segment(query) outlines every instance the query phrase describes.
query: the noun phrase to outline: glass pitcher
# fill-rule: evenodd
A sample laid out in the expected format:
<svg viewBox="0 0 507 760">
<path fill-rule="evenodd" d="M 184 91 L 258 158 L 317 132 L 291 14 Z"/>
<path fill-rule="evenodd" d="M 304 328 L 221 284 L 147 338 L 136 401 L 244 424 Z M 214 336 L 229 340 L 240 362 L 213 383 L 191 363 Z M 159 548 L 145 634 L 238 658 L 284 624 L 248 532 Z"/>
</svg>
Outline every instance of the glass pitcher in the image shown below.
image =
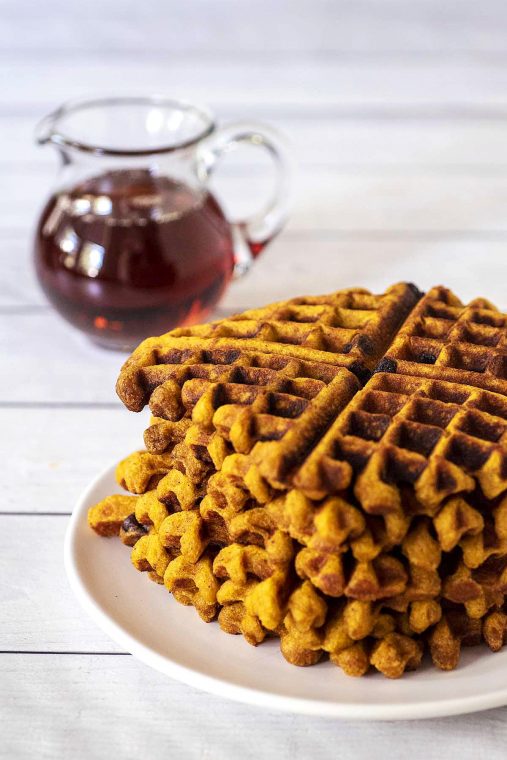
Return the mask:
<svg viewBox="0 0 507 760">
<path fill-rule="evenodd" d="M 42 212 L 36 231 L 35 261 L 38 278 L 48 298 L 64 318 L 104 346 L 129 350 L 148 335 L 158 335 L 178 326 L 204 321 L 222 296 L 233 275 L 243 275 L 263 248 L 280 230 L 286 220 L 291 157 L 279 136 L 268 128 L 241 123 L 218 128 L 209 110 L 191 104 L 158 97 L 122 97 L 75 102 L 65 105 L 41 121 L 36 132 L 37 143 L 55 145 L 61 157 L 61 167 L 54 192 Z M 208 182 L 221 156 L 244 143 L 267 149 L 275 162 L 277 180 L 274 196 L 261 212 L 249 219 L 233 223 L 227 219 L 217 198 L 208 190 Z"/>
</svg>

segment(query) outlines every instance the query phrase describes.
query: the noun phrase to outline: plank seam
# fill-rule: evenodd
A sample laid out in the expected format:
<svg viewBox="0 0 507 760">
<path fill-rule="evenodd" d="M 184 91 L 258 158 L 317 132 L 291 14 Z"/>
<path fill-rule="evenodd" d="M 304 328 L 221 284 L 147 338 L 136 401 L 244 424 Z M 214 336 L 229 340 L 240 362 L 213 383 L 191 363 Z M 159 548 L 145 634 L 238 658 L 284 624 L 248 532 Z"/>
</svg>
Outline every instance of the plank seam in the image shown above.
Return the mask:
<svg viewBox="0 0 507 760">
<path fill-rule="evenodd" d="M 58 656 L 60 655 L 83 656 L 81 655 L 90 656 L 117 656 L 121 657 L 128 656 L 133 656 L 128 652 L 114 652 L 100 651 L 96 652 L 92 651 L 69 651 L 63 650 L 59 651 L 57 650 L 53 651 L 49 650 L 7 650 L 0 650 L 0 655 L 12 654 L 29 655 L 54 655 Z"/>
<path fill-rule="evenodd" d="M 48 401 L 20 401 L 0 400 L 0 409 L 98 409 L 114 409 L 123 410 L 126 408 L 119 402 L 82 402 Z"/>
<path fill-rule="evenodd" d="M 350 106 L 334 104 L 322 105 L 299 102 L 270 106 L 263 102 L 244 104 L 243 110 L 258 118 L 327 119 L 333 118 L 367 120 L 377 119 L 382 120 L 432 120 L 466 121 L 485 120 L 505 120 L 507 116 L 507 105 L 461 104 L 448 105 L 436 103 L 422 105 L 384 106 L 380 105 Z M 18 104 L 14 106 L 0 104 L 0 119 L 8 119 L 27 116 L 40 117 L 55 104 L 49 102 Z M 215 111 L 237 112 L 238 105 L 232 101 L 212 101 L 211 105 Z"/>
<path fill-rule="evenodd" d="M 30 511 L 6 511 L 0 510 L 0 516 L 4 516 L 11 517 L 9 516 L 18 517 L 70 517 L 72 514 L 72 512 L 64 512 L 44 511 L 40 512 Z"/>
</svg>

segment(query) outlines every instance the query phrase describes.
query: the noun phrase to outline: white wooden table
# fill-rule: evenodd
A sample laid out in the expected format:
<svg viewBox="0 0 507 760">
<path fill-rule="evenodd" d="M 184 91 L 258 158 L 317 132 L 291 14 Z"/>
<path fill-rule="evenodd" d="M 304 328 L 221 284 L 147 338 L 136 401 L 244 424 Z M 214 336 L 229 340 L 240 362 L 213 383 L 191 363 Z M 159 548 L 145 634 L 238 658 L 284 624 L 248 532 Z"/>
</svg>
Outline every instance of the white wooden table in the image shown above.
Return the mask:
<svg viewBox="0 0 507 760">
<path fill-rule="evenodd" d="M 95 758 L 171 757 L 182 758 L 400 758 L 505 758 L 507 751 L 507 708 L 459 718 L 397 724 L 363 724 L 275 714 L 218 699 L 167 679 L 122 652 L 82 613 L 69 590 L 62 565 L 62 541 L 74 499 L 102 466 L 139 446 L 144 420 L 123 410 L 113 391 L 122 356 L 95 349 L 56 316 L 35 285 L 30 258 L 32 225 L 55 173 L 55 159 L 31 146 L 33 122 L 65 99 L 91 93 L 164 92 L 212 105 L 222 118 L 257 118 L 271 123 L 290 135 L 300 164 L 295 209 L 289 227 L 258 263 L 251 276 L 230 288 L 223 307 L 240 309 L 276 298 L 358 284 L 378 288 L 407 277 L 423 287 L 443 280 L 466 298 L 483 293 L 507 308 L 507 7 L 504 0 L 411 0 L 335 0 L 249 0 L 134 1 L 0 0 L 0 262 L 0 426 L 3 484 L 0 523 L 0 758 Z M 243 186 L 240 159 L 224 170 L 221 186 L 225 194 Z M 259 198 L 264 182 L 262 166 L 249 162 L 245 191 Z"/>
</svg>

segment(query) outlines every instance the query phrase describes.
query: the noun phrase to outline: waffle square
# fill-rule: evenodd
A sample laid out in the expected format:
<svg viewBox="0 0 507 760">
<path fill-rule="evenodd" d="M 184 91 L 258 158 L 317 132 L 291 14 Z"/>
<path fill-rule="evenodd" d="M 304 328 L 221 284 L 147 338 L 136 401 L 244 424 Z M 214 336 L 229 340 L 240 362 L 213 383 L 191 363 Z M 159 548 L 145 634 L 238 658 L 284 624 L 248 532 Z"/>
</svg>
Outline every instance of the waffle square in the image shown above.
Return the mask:
<svg viewBox="0 0 507 760">
<path fill-rule="evenodd" d="M 490 390 L 507 396 L 507 314 L 502 314 L 488 301 L 482 298 L 476 299 L 465 305 L 447 288 L 437 287 L 430 290 L 416 306 L 390 346 L 379 366 L 382 371 L 391 371 L 412 376 L 416 375 L 432 379 L 439 379 Z"/>
<path fill-rule="evenodd" d="M 434 512 L 445 499 L 459 493 L 472 493 L 478 484 L 487 498 L 494 499 L 507 489 L 507 401 L 503 396 L 472 387 L 443 381 L 377 372 L 342 412 L 319 442 L 294 478 L 294 485 L 313 498 L 348 487 L 356 473 L 354 494 L 368 514 L 385 514 L 400 509 L 400 487 L 411 485 L 421 506 L 430 513 Z"/>
</svg>

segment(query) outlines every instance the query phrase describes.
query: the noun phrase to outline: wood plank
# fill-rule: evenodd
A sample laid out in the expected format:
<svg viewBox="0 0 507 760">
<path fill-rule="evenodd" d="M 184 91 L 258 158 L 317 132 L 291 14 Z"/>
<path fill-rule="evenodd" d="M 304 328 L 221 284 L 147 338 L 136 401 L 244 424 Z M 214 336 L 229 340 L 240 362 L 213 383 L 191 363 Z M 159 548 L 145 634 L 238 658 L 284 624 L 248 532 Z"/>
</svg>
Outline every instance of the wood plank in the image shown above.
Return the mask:
<svg viewBox="0 0 507 760">
<path fill-rule="evenodd" d="M 400 66 L 399 61 L 351 62 L 308 60 L 298 60 L 289 67 L 258 58 L 246 63 L 234 57 L 225 62 L 212 57 L 203 66 L 197 66 L 194 60 L 168 59 L 159 63 L 148 61 L 142 65 L 135 55 L 121 62 L 98 56 L 84 62 L 74 61 L 71 56 L 66 66 L 52 62 L 44 64 L 44 87 L 40 87 L 40 70 L 30 62 L 6 62 L 3 68 L 3 113 L 41 113 L 69 98 L 95 93 L 170 92 L 174 96 L 220 108 L 225 104 L 234 104 L 237 112 L 245 118 L 252 117 L 259 104 L 281 113 L 295 107 L 325 111 L 352 112 L 366 108 L 388 113 L 417 113 L 419 109 L 492 109 L 505 113 L 507 106 L 507 67 L 491 64 L 479 67 L 470 62 L 456 63 L 409 61 Z"/>
<path fill-rule="evenodd" d="M 422 289 L 428 289 L 438 281 L 446 284 L 457 292 L 463 300 L 469 300 L 482 292 L 503 308 L 507 308 L 505 284 L 507 240 L 472 239 L 466 236 L 424 235 L 420 237 L 392 238 L 379 236 L 377 240 L 368 239 L 318 240 L 290 239 L 275 241 L 255 264 L 251 271 L 243 280 L 233 283 L 223 302 L 223 308 L 241 310 L 249 302 L 259 303 L 290 298 L 299 293 L 316 294 L 354 285 L 361 285 L 379 293 L 393 283 L 399 281 L 413 281 Z"/>
<path fill-rule="evenodd" d="M 321 232 L 317 230 L 304 233 L 285 232 L 269 246 L 244 279 L 233 282 L 220 305 L 225 312 L 239 311 L 250 306 L 291 297 L 304 292 L 313 293 L 359 284 L 378 290 L 397 280 L 413 280 L 422 288 L 430 287 L 436 279 L 453 287 L 466 300 L 482 292 L 500 305 L 507 306 L 505 287 L 507 233 L 482 234 L 434 232 L 424 230 L 381 232 L 377 231 Z M 39 314 L 33 309 L 42 308 L 48 303 L 35 280 L 31 258 L 31 241 L 23 234 L 2 237 L 0 248 L 0 266 L 3 276 L 0 282 L 0 310 L 21 314 L 26 310 L 26 316 Z"/>
<path fill-rule="evenodd" d="M 464 173 L 475 174 L 500 174 L 507 172 L 507 144 L 504 120 L 477 119 L 470 121 L 451 119 L 393 118 L 389 119 L 325 118 L 313 118 L 311 113 L 301 112 L 290 117 L 264 115 L 260 108 L 255 118 L 263 118 L 287 137 L 299 164 L 306 165 L 324 164 L 340 170 L 389 175 L 413 173 L 428 174 Z M 57 157 L 51 148 L 42 150 L 33 143 L 33 136 L 37 116 L 0 116 L 0 170 L 24 173 L 28 170 L 46 173 L 48 185 L 56 177 Z M 228 157 L 220 171 L 251 171 L 264 165 L 258 158 L 260 152 L 244 150 Z M 218 114 L 221 123 L 241 117 L 240 109 L 232 105 Z"/>
<path fill-rule="evenodd" d="M 9 476 L 4 482 L 0 512 L 33 512 L 70 513 L 81 491 L 109 463 L 116 462 L 133 451 L 144 447 L 142 434 L 149 423 L 149 413 L 138 415 L 128 412 L 118 401 L 118 406 L 111 408 L 65 408 L 49 406 L 45 408 L 34 407 L 34 401 L 28 407 L 0 408 L 2 439 L 5 443 L 3 465 Z M 102 391 L 112 395 L 113 389 L 109 388 Z M 48 526 L 43 522 L 41 528 Z"/>
<path fill-rule="evenodd" d="M 0 46 L 10 52 L 26 52 L 33 55 L 41 49 L 70 54 L 93 53 L 107 48 L 114 53 L 132 51 L 139 57 L 183 54 L 219 53 L 225 51 L 264 54 L 293 52 L 313 54 L 335 52 L 365 55 L 401 53 L 433 56 L 456 53 L 504 54 L 507 23 L 505 4 L 498 0 L 487 0 L 479 5 L 472 0 L 462 0 L 458 3 L 442 3 L 437 0 L 414 0 L 408 4 L 402 0 L 392 0 L 380 3 L 370 0 L 334 3 L 318 0 L 257 0 L 248 13 L 240 2 L 189 0 L 184 3 L 154 2 L 152 12 L 147 13 L 133 0 L 123 0 L 121 14 L 116 5 L 90 0 L 85 6 L 67 3 L 63 0 L 49 0 L 42 6 L 33 3 L 28 14 L 16 0 L 3 0 Z"/>
<path fill-rule="evenodd" d="M 374 756 L 380 760 L 392 758 L 397 746 L 407 745 L 414 760 L 499 759 L 503 757 L 507 733 L 506 708 L 446 719 L 397 723 L 341 721 L 272 712 L 218 698 L 177 683 L 137 662 L 133 657 L 29 655 L 1 654 L 2 682 L 0 705 L 2 716 L 2 747 L 6 757 L 18 758 L 39 757 L 48 759 L 68 757 L 78 760 L 147 756 L 159 757 L 162 751 L 170 756 L 206 760 L 241 757 L 250 760 L 260 757 L 299 760 L 310 757 L 320 760 L 334 760 L 338 743 L 342 760 L 357 760 Z"/>
<path fill-rule="evenodd" d="M 438 176 L 415 172 L 392 176 L 353 170 L 340 171 L 331 166 L 300 166 L 294 180 L 294 206 L 288 229 L 295 233 L 319 230 L 347 232 L 360 230 L 364 232 L 401 230 L 405 231 L 474 232 L 507 232 L 506 198 L 507 194 L 507 175 L 477 176 L 471 174 Z M 33 225 L 54 181 L 53 171 L 37 172 L 27 167 L 20 167 L 5 178 L 9 191 L 2 203 L 2 225 L 4 230 L 28 230 Z M 271 179 L 260 172 L 242 176 L 217 170 L 216 177 L 211 184 L 233 219 L 256 211 L 264 203 L 271 188 Z"/>
<path fill-rule="evenodd" d="M 0 515 L 0 543 L 1 549 L 0 604 L 2 608 L 0 619 L 0 651 L 95 652 L 121 652 L 120 648 L 105 635 L 82 611 L 68 584 L 63 567 L 62 546 L 68 518 L 61 516 L 40 516 L 36 517 Z M 45 507 L 52 505 L 49 498 Z"/>
<path fill-rule="evenodd" d="M 41 312 L 35 320 L 33 315 L 3 314 L 0 323 L 0 352 L 2 356 L 3 370 L 0 379 L 0 401 L 43 402 L 47 401 L 70 402 L 115 402 L 114 385 L 124 354 L 106 351 L 95 346 L 79 333 L 69 327 L 52 312 Z"/>
</svg>

